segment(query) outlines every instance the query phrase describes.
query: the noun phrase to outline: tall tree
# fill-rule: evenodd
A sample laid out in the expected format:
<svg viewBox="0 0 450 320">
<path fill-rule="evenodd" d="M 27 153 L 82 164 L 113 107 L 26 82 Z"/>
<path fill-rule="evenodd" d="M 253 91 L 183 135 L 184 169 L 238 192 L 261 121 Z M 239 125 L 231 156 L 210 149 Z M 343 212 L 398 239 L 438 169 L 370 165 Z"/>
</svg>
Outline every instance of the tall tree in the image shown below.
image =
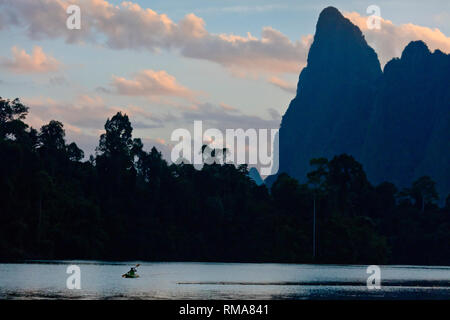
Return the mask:
<svg viewBox="0 0 450 320">
<path fill-rule="evenodd" d="M 125 158 L 131 159 L 132 150 L 133 146 L 132 133 L 133 130 L 131 124 L 127 115 L 119 112 L 110 119 L 107 119 L 105 126 L 105 133 L 100 136 L 100 141 L 97 150 L 106 157 L 121 156 Z"/>
<path fill-rule="evenodd" d="M 333 158 L 328 165 L 329 172 L 327 181 L 328 187 L 332 195 L 332 200 L 336 203 L 336 207 L 343 213 L 351 214 L 360 213 L 360 209 L 364 206 L 364 201 L 371 186 L 368 180 L 361 164 L 355 160 L 352 156 L 346 154 L 342 154 Z"/>
<path fill-rule="evenodd" d="M 77 144 L 73 142 L 74 143 L 69 144 L 66 149 L 67 153 L 68 156 L 71 161 L 73 161 L 77 162 L 83 159 L 84 157 L 84 151 L 79 148 L 78 148 Z"/>
<path fill-rule="evenodd" d="M 23 121 L 28 113 L 29 108 L 22 104 L 18 98 L 11 101 L 10 99 L 4 99 L 0 96 L 0 139 L 4 139 L 7 135 L 11 135 L 15 139 L 22 135 L 25 129 L 28 127 Z"/>
<path fill-rule="evenodd" d="M 436 190 L 436 183 L 428 176 L 424 176 L 414 181 L 411 188 L 407 189 L 407 193 L 415 202 L 416 206 L 420 208 L 422 212 L 424 212 L 426 204 L 432 203 L 440 198 Z"/>
<path fill-rule="evenodd" d="M 65 131 L 61 122 L 52 120 L 46 125 L 42 126 L 38 137 L 41 148 L 51 151 L 60 151 L 65 150 Z"/>
</svg>

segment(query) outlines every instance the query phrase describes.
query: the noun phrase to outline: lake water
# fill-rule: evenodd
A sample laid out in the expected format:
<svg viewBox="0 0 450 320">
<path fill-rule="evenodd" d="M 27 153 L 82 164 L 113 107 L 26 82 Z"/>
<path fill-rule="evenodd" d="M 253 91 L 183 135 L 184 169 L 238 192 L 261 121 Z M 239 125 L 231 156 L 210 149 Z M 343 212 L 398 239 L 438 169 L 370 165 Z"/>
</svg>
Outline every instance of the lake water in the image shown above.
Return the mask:
<svg viewBox="0 0 450 320">
<path fill-rule="evenodd" d="M 24 262 L 16 265 L 11 263 L 0 264 L 0 299 L 450 299 L 450 267 L 400 266 L 381 266 L 381 290 L 369 290 L 366 285 L 368 276 L 366 272 L 367 266 L 343 265 L 252 264 L 230 263 L 149 263 L 141 262 L 138 271 L 140 278 L 134 279 L 127 279 L 120 277 L 138 262 L 59 261 Z M 81 290 L 67 290 L 66 281 L 70 275 L 66 273 L 67 267 L 73 263 L 81 268 Z"/>
</svg>

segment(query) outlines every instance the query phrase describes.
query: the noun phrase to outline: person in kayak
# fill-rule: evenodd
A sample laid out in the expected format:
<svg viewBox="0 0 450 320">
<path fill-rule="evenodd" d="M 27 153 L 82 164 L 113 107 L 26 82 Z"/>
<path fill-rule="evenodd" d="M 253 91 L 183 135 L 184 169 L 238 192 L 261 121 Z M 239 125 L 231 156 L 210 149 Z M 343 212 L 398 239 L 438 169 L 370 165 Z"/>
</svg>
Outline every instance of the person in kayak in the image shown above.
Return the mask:
<svg viewBox="0 0 450 320">
<path fill-rule="evenodd" d="M 139 265 L 141 264 L 137 264 L 135 267 L 131 267 L 130 271 L 129 271 L 121 276 L 124 278 L 137 278 L 140 276 L 137 273 L 137 267 L 141 266 Z"/>
<path fill-rule="evenodd" d="M 131 267 L 130 271 L 127 273 L 131 276 L 135 276 L 135 274 L 137 271 L 135 267 Z"/>
</svg>

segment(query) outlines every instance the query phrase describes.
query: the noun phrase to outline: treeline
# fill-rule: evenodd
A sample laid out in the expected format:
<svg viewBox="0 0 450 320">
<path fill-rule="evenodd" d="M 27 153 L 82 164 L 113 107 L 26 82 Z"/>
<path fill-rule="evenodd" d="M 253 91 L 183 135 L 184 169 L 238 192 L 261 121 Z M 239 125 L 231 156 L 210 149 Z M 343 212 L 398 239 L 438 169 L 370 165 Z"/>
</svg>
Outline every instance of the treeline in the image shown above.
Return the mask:
<svg viewBox="0 0 450 320">
<path fill-rule="evenodd" d="M 249 178 L 247 166 L 212 164 L 197 170 L 190 164 L 168 164 L 156 149 L 146 152 L 140 139 L 133 139 L 131 123 L 126 115 L 119 113 L 107 120 L 95 156 L 84 162 L 84 154 L 75 143 L 66 144 L 63 123 L 52 121 L 37 131 L 24 123 L 28 110 L 19 100 L 0 99 L 0 259 L 94 259 L 117 260 L 278 262 L 437 264 L 450 265 L 450 197 L 441 209 L 437 204 L 438 195 L 433 181 L 427 177 L 419 178 L 409 189 L 399 190 L 388 181 L 375 187 L 368 181 L 362 167 L 353 157 L 343 154 L 330 159 L 312 159 L 307 184 L 302 184 L 285 174 L 279 175 L 270 192 L 265 186 L 258 186 Z M 316 212 L 316 258 L 312 257 L 314 208 Z"/>
</svg>

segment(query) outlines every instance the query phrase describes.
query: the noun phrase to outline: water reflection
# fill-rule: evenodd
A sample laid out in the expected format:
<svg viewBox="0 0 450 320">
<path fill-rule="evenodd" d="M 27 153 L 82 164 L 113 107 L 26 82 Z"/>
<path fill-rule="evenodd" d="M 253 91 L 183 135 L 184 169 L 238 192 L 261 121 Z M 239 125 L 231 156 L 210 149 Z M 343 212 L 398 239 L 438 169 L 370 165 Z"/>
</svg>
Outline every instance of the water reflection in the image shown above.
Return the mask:
<svg viewBox="0 0 450 320">
<path fill-rule="evenodd" d="M 215 263 L 149 263 L 141 262 L 138 271 L 141 277 L 137 279 L 125 279 L 120 276 L 138 262 L 61 261 L 29 261 L 25 263 L 13 264 L 0 264 L 0 299 L 7 299 L 450 299 L 450 267 L 398 266 L 381 266 L 382 290 L 368 290 L 366 286 L 366 266 L 342 265 L 311 265 Z M 79 265 L 81 269 L 81 290 L 67 290 L 66 285 L 66 267 L 71 264 Z"/>
</svg>

